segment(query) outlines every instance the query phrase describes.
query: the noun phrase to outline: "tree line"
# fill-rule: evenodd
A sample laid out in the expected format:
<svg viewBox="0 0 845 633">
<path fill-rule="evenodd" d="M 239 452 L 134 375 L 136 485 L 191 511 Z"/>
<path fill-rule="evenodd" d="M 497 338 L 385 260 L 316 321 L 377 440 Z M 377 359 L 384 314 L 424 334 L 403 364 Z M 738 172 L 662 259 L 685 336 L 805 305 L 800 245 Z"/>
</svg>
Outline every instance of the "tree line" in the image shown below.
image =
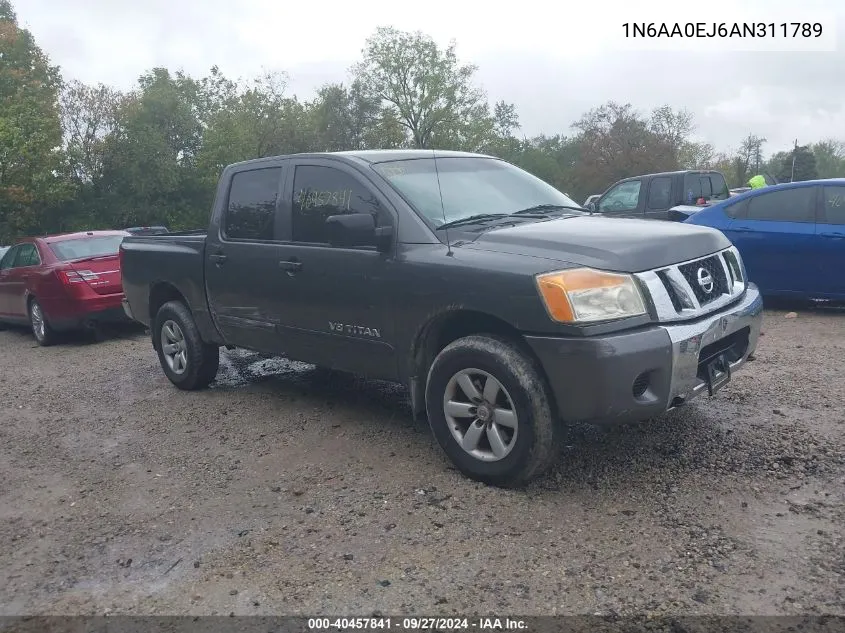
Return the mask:
<svg viewBox="0 0 845 633">
<path fill-rule="evenodd" d="M 476 66 L 459 62 L 454 41 L 444 49 L 426 34 L 379 27 L 367 40 L 359 62 L 351 68 L 349 82 L 324 84 L 309 101 L 288 93 L 285 73 L 267 73 L 251 80 L 231 79 L 214 66 L 203 78 L 156 67 L 141 76 L 132 90 L 122 92 L 103 84 L 91 85 L 64 79 L 27 30 L 20 27 L 10 0 L 0 0 L 0 245 L 21 236 L 76 230 L 164 224 L 174 229 L 205 227 L 220 170 L 229 163 L 259 157 L 300 152 L 409 147 L 475 151 L 495 155 L 517 164 L 582 202 L 589 194 L 600 193 L 618 179 L 638 174 L 684 168 L 718 168 L 733 186 L 740 186 L 762 169 L 782 180 L 845 176 L 845 142 L 826 140 L 763 157 L 764 138 L 749 134 L 734 152 L 717 152 L 711 144 L 694 141 L 695 123 L 690 112 L 665 106 L 644 114 L 630 104 L 609 102 L 585 113 L 566 134 L 523 136 L 516 107 L 502 100 L 492 104 L 475 81 Z"/>
</svg>

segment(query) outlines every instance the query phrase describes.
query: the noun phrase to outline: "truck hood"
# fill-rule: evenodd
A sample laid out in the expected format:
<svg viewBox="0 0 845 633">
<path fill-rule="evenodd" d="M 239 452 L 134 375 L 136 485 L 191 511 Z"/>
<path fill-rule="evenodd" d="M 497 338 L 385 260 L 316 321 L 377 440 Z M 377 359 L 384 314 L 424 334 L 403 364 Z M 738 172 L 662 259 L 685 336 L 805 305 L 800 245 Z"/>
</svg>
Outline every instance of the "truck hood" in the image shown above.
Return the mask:
<svg viewBox="0 0 845 633">
<path fill-rule="evenodd" d="M 462 247 L 509 254 L 531 256 L 619 272 L 640 272 L 705 256 L 730 246 L 730 242 L 720 231 L 707 227 L 657 220 L 615 219 L 592 216 L 578 216 L 496 227 L 482 232 L 470 242 L 463 243 Z"/>
</svg>

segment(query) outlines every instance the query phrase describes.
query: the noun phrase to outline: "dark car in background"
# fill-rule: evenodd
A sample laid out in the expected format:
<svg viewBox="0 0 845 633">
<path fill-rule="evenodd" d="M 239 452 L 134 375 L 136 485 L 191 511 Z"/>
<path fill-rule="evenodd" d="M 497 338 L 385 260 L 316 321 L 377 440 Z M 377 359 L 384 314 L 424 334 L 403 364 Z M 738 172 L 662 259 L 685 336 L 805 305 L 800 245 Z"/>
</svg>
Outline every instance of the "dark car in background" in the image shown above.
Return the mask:
<svg viewBox="0 0 845 633">
<path fill-rule="evenodd" d="M 780 184 L 749 191 L 691 215 L 685 223 L 711 227 L 721 230 L 739 250 L 745 263 L 750 281 L 756 283 L 764 295 L 798 299 L 845 300 L 845 179 L 830 179 Z"/>
<path fill-rule="evenodd" d="M 596 202 L 601 196 L 601 194 L 593 194 L 589 196 L 588 196 L 583 205 L 585 208 L 589 208 L 591 204 L 592 203 Z"/>
<path fill-rule="evenodd" d="M 129 234 L 124 231 L 91 231 L 71 234 L 26 238 L 10 248 L 0 260 L 0 324 L 29 324 L 39 345 L 49 345 L 54 343 L 56 331 L 79 329 L 107 321 L 127 321 L 122 308 L 123 291 L 118 253 L 121 242 Z"/>
<path fill-rule="evenodd" d="M 157 226 L 144 226 L 130 227 L 123 230 L 132 235 L 158 235 L 167 234 L 170 232 L 168 228 L 164 226 L 159 225 Z"/>
<path fill-rule="evenodd" d="M 674 207 L 680 205 L 695 205 L 704 206 L 716 201 L 729 199 L 729 190 L 724 176 L 719 171 L 705 170 L 684 170 L 680 171 L 650 174 L 626 178 L 615 183 L 589 205 L 592 211 L 610 217 L 670 220 L 675 219 L 669 211 Z"/>
</svg>

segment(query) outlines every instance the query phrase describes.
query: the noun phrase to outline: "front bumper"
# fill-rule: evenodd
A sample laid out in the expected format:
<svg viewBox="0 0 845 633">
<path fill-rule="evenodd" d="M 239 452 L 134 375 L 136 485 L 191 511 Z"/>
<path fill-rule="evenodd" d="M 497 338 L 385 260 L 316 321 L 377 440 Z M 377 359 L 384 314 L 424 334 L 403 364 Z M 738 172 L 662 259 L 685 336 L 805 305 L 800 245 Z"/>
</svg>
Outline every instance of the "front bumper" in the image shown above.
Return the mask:
<svg viewBox="0 0 845 633">
<path fill-rule="evenodd" d="M 560 417 L 571 422 L 619 422 L 648 419 L 685 403 L 708 389 L 704 362 L 723 353 L 732 373 L 741 368 L 756 348 L 762 322 L 762 300 L 756 285 L 749 284 L 743 297 L 736 303 L 691 322 L 651 326 L 636 331 L 593 337 L 571 338 L 527 336 L 527 340 L 542 364 L 554 394 Z"/>
</svg>

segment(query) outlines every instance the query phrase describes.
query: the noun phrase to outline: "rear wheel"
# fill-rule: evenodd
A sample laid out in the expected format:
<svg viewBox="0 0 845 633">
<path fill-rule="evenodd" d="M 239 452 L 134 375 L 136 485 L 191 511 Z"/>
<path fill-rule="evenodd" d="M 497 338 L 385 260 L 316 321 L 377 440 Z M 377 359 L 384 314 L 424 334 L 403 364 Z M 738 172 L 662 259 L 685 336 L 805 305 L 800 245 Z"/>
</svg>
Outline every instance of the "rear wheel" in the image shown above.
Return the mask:
<svg viewBox="0 0 845 633">
<path fill-rule="evenodd" d="M 517 487 L 544 473 L 554 462 L 559 453 L 561 429 L 555 418 L 546 381 L 535 361 L 510 340 L 489 335 L 474 335 L 456 340 L 441 351 L 435 359 L 429 371 L 426 388 L 426 407 L 431 428 L 440 445 L 460 471 L 470 478 L 503 487 Z"/>
<path fill-rule="evenodd" d="M 48 322 L 46 315 L 37 300 L 32 299 L 30 303 L 29 310 L 30 322 L 33 334 L 38 344 L 42 346 L 48 346 L 54 344 L 56 337 L 55 332 Z"/>
<path fill-rule="evenodd" d="M 192 316 L 186 306 L 178 301 L 171 301 L 164 304 L 157 313 L 152 332 L 155 348 L 158 354 L 161 366 L 169 380 L 180 389 L 193 390 L 204 388 L 215 379 L 219 366 L 219 346 L 203 343 Z"/>
</svg>

